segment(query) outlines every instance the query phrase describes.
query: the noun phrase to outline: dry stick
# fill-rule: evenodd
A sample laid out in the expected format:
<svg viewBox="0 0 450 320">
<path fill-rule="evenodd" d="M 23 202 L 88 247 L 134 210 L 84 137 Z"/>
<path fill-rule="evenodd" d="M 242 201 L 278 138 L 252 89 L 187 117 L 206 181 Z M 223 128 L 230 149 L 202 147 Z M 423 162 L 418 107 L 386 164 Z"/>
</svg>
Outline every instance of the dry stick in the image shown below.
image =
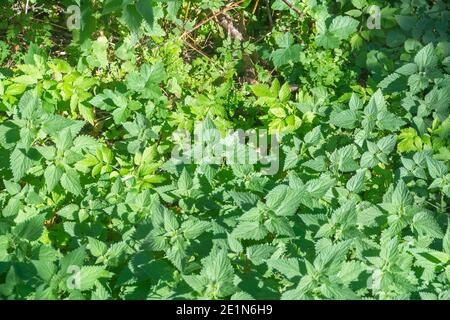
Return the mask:
<svg viewBox="0 0 450 320">
<path fill-rule="evenodd" d="M 265 0 L 266 2 L 267 12 L 269 20 L 269 25 L 271 30 L 273 25 L 271 10 L 270 9 L 270 5 L 269 0 Z"/>
<path fill-rule="evenodd" d="M 259 4 L 259 0 L 256 0 L 256 2 L 254 6 L 252 11 L 252 15 L 255 15 L 255 13 Z M 244 25 L 248 25 L 246 24 L 250 23 L 250 18 L 246 23 L 244 18 Z"/>
<path fill-rule="evenodd" d="M 204 41 L 202 48 L 203 49 L 206 47 L 211 36 L 212 32 L 210 31 Z"/>
<path fill-rule="evenodd" d="M 192 42 L 193 41 L 194 45 L 193 43 L 192 45 L 189 41 L 185 40 L 185 43 L 195 51 L 203 56 L 209 60 L 211 60 L 205 53 L 198 48 L 195 47 L 195 41 L 188 33 L 189 40 L 190 38 Z"/>
<path fill-rule="evenodd" d="M 215 19 L 218 24 L 227 32 L 229 37 L 237 39 L 242 42 L 244 38 L 241 32 L 234 26 L 232 18 L 226 13 L 223 13 L 220 19 L 216 18 Z"/>
<path fill-rule="evenodd" d="M 192 29 L 183 33 L 180 38 L 182 38 L 196 30 L 211 20 L 215 18 L 219 15 L 233 9 L 234 8 L 238 6 L 246 0 L 240 0 L 240 1 L 233 3 L 228 6 L 224 7 L 225 8 L 217 12 L 210 17 L 202 21 L 198 24 Z"/>
<path fill-rule="evenodd" d="M 293 10 L 302 17 L 304 16 L 303 12 L 302 12 L 297 8 L 291 4 L 288 0 L 282 0 L 289 8 Z"/>
<path fill-rule="evenodd" d="M 243 2 L 246 0 L 241 0 L 235 3 L 231 3 L 231 4 L 226 6 L 221 10 L 215 13 L 210 17 L 206 19 L 198 24 L 191 30 L 187 33 L 190 33 L 194 31 L 213 19 L 217 19 L 217 16 L 224 14 L 229 11 L 237 7 Z"/>
<path fill-rule="evenodd" d="M 256 0 L 255 6 L 254 7 L 252 11 L 253 16 L 254 15 L 258 6 L 259 2 L 259 0 Z"/>
<path fill-rule="evenodd" d="M 223 71 L 225 71 L 223 67 L 220 65 L 219 65 L 202 51 L 201 49 L 195 47 L 195 41 L 188 33 L 187 35 L 191 40 L 193 43 L 192 45 L 188 40 L 184 40 L 184 41 L 188 46 L 201 55 L 207 59 L 208 61 L 217 66 Z"/>
<path fill-rule="evenodd" d="M 186 8 L 184 20 L 186 20 L 189 12 L 190 11 L 191 1 L 189 1 L 188 4 L 187 8 Z"/>
<path fill-rule="evenodd" d="M 219 18 L 215 17 L 214 20 L 228 33 L 228 37 L 240 41 L 241 47 L 245 37 L 245 21 L 240 24 L 240 28 L 235 26 L 232 17 L 225 12 L 223 12 Z M 245 78 L 248 78 L 250 83 L 254 83 L 256 75 L 253 65 L 253 63 L 248 53 L 243 52 L 242 59 L 244 64 L 245 74 Z"/>
<path fill-rule="evenodd" d="M 67 30 L 67 27 L 61 26 L 57 24 L 51 22 L 45 21 L 45 20 L 33 17 L 31 17 L 31 19 L 39 22 L 46 23 L 50 25 L 60 29 L 63 30 Z"/>
</svg>

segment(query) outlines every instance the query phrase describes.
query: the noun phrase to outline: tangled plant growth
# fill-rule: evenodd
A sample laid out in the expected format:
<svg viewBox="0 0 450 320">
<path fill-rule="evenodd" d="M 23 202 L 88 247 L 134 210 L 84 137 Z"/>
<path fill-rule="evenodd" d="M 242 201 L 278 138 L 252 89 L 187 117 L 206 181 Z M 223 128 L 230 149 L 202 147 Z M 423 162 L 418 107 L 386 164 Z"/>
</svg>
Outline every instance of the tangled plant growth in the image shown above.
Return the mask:
<svg viewBox="0 0 450 320">
<path fill-rule="evenodd" d="M 320 0 L 225 1 L 221 0 L 164 0 L 22 1 L 2 0 L 0 27 L 0 298 L 8 299 L 450 299 L 450 78 L 449 5 L 444 1 L 410 1 Z M 276 157 L 277 170 L 268 174 L 262 162 L 211 161 L 211 153 L 181 163 L 171 155 L 183 142 L 178 130 L 192 134 L 197 127 L 201 132 L 218 131 L 220 135 L 207 135 L 200 143 L 200 149 L 230 143 L 228 130 L 268 130 L 268 153 Z M 261 150 L 256 144 L 241 144 L 238 155 Z"/>
</svg>

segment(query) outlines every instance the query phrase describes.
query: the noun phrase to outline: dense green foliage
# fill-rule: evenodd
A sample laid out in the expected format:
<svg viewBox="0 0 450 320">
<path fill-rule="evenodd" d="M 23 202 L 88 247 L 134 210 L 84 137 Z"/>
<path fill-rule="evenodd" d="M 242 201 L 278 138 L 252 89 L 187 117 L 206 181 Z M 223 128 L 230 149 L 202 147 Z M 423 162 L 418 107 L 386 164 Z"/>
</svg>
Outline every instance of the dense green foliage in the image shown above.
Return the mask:
<svg viewBox="0 0 450 320">
<path fill-rule="evenodd" d="M 444 1 L 407 0 L 393 1 L 342 0 L 238 1 L 230 4 L 223 0 L 160 0 L 24 1 L 2 0 L 0 14 L 0 299 L 450 299 L 450 70 L 449 5 Z M 267 129 L 280 143 L 280 169 L 274 174 L 266 174 L 262 164 L 201 163 L 179 164 L 170 155 L 180 142 L 173 133 L 182 128 L 191 133 L 198 122 L 204 128 L 216 128 L 225 136 L 228 129 Z M 80 29 L 66 26 L 73 13 L 66 10 L 73 4 L 81 7 Z M 369 27 L 373 4 L 380 7 L 380 28 Z M 216 146 L 221 138 L 205 141 Z"/>
</svg>

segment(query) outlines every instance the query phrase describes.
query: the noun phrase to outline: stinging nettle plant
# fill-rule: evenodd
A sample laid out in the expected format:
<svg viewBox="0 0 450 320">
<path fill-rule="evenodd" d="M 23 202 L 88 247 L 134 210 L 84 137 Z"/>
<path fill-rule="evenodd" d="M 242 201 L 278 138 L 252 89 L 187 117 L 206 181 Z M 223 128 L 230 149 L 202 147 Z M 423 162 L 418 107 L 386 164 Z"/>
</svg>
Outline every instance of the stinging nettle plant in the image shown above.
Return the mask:
<svg viewBox="0 0 450 320">
<path fill-rule="evenodd" d="M 23 1 L 9 1 L 0 14 L 12 23 L 0 25 L 0 299 L 389 299 L 450 299 L 450 70 L 449 5 L 443 1 L 371 1 L 360 0 L 330 1 L 171 1 L 109 0 L 87 1 L 40 1 L 40 9 L 24 11 Z"/>
</svg>

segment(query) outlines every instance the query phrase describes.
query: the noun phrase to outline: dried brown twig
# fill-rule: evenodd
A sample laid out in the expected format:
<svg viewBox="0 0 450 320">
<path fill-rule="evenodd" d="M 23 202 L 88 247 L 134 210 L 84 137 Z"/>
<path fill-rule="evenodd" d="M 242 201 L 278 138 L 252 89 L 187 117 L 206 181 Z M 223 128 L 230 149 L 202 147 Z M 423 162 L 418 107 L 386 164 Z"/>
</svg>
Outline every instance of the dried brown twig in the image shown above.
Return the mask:
<svg viewBox="0 0 450 320">
<path fill-rule="evenodd" d="M 222 12 L 218 17 L 215 17 L 215 21 L 221 26 L 228 35 L 229 38 L 238 40 L 242 45 L 245 40 L 248 40 L 246 33 L 245 21 L 234 21 L 232 17 L 226 12 Z M 247 82 L 251 83 L 255 83 L 256 73 L 252 59 L 248 53 L 243 52 L 242 56 L 242 60 L 244 65 L 244 78 Z"/>
<path fill-rule="evenodd" d="M 304 16 L 304 13 L 297 8 L 293 5 L 287 0 L 282 0 L 288 7 L 294 11 L 299 15 L 302 17 Z"/>
<path fill-rule="evenodd" d="M 244 40 L 244 38 L 241 32 L 235 27 L 233 23 L 233 19 L 226 13 L 222 13 L 219 18 L 215 19 L 220 26 L 226 31 L 229 37 L 242 41 Z"/>
<path fill-rule="evenodd" d="M 233 9 L 238 6 L 246 0 L 240 0 L 238 1 L 230 4 L 226 6 L 221 10 L 215 13 L 211 16 L 204 20 L 200 22 L 190 30 L 185 32 L 181 35 L 181 38 L 184 38 L 186 35 L 191 33 L 199 28 L 208 22 L 220 15 L 227 12 L 228 11 Z"/>
<path fill-rule="evenodd" d="M 269 0 L 266 0 L 267 14 L 268 14 L 269 22 L 269 26 L 271 30 L 273 25 L 272 14 L 271 12 Z"/>
</svg>

